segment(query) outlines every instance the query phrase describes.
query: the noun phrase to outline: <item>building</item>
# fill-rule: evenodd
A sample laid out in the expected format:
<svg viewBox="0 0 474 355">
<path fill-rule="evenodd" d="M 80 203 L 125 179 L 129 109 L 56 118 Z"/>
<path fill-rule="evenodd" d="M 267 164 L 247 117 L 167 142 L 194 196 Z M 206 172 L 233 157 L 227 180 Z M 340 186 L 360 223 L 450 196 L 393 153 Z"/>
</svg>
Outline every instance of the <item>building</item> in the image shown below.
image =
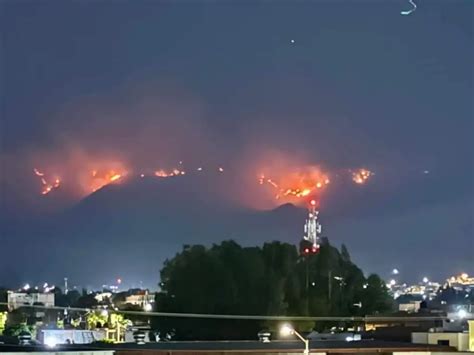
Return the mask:
<svg viewBox="0 0 474 355">
<path fill-rule="evenodd" d="M 413 332 L 412 335 L 412 342 L 415 344 L 420 344 L 443 345 L 450 346 L 455 348 L 459 351 L 469 351 L 469 334 L 461 332 Z"/>
<path fill-rule="evenodd" d="M 40 305 L 48 307 L 53 307 L 55 304 L 55 297 L 54 293 L 47 293 L 33 292 L 29 293 L 25 292 L 13 292 L 9 291 L 7 295 L 8 309 L 11 311 L 18 308 L 25 306 Z"/>
<path fill-rule="evenodd" d="M 153 305 L 155 301 L 155 294 L 151 293 L 147 290 L 140 290 L 138 291 L 133 293 L 125 298 L 125 303 L 137 306 L 139 306 L 145 309 L 150 306 L 148 305 Z"/>
<path fill-rule="evenodd" d="M 415 313 L 419 311 L 420 309 L 420 307 L 421 301 L 419 301 L 413 300 L 415 301 L 411 301 L 404 303 L 400 303 L 399 306 L 399 311 L 404 312 L 411 313 Z"/>
<path fill-rule="evenodd" d="M 110 292 L 99 292 L 94 295 L 95 300 L 100 303 L 106 302 L 110 300 L 112 297 L 112 293 Z"/>
<path fill-rule="evenodd" d="M 469 331 L 439 331 L 435 330 L 427 332 L 412 332 L 412 343 L 416 344 L 420 344 L 441 345 L 453 347 L 460 351 L 474 351 L 474 320 L 469 320 Z"/>
<path fill-rule="evenodd" d="M 448 286 L 458 290 L 474 290 L 474 277 L 470 277 L 467 273 L 463 273 L 463 274 L 457 276 L 453 276 L 448 279 L 446 283 Z"/>
<path fill-rule="evenodd" d="M 41 343 L 49 347 L 53 347 L 57 345 L 64 344 L 88 344 L 92 343 L 96 341 L 100 341 L 105 339 L 105 332 L 96 331 L 92 330 L 68 329 L 41 329 L 37 334 L 37 340 Z"/>
</svg>

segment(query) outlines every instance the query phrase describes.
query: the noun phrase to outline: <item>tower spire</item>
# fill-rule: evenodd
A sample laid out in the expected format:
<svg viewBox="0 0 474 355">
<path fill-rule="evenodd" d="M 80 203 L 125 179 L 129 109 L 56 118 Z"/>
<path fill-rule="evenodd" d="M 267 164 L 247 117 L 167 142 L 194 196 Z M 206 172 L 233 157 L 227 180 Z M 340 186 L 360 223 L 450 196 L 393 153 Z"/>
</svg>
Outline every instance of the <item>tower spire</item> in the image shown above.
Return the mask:
<svg viewBox="0 0 474 355">
<path fill-rule="evenodd" d="M 304 228 L 304 235 L 303 239 L 311 243 L 312 253 L 315 253 L 319 251 L 320 245 L 319 235 L 321 234 L 321 225 L 318 221 L 318 217 L 319 211 L 317 211 L 317 204 L 315 200 L 311 200 L 308 206 L 308 217 L 305 223 Z"/>
</svg>

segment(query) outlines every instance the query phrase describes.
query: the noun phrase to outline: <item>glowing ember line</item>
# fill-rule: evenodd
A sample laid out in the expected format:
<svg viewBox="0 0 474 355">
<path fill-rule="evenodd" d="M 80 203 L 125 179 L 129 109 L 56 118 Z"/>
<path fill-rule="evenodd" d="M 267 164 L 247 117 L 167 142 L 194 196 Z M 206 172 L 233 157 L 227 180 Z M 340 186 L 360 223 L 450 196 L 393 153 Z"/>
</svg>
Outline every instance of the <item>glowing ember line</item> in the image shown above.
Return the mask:
<svg viewBox="0 0 474 355">
<path fill-rule="evenodd" d="M 111 178 L 110 176 L 110 181 L 112 182 L 117 180 L 121 178 L 121 175 L 120 174 L 117 174 L 113 175 Z"/>
<path fill-rule="evenodd" d="M 333 175 L 337 179 L 339 174 L 333 174 L 323 171 L 317 166 L 312 166 L 296 167 L 292 170 L 280 171 L 278 174 L 270 177 L 261 173 L 257 178 L 259 185 L 269 185 L 275 194 L 275 198 L 280 199 L 285 197 L 292 198 L 302 198 L 313 195 L 318 195 L 323 192 L 327 185 L 331 183 L 330 176 Z M 114 164 L 115 170 L 104 170 L 95 165 L 93 170 L 88 169 L 84 172 L 76 172 L 75 176 L 81 181 L 86 192 L 95 191 L 111 183 L 120 181 L 131 172 L 125 170 L 123 165 Z M 45 195 L 49 193 L 53 190 L 60 187 L 63 181 L 58 177 L 52 176 L 36 168 L 33 168 L 34 173 L 41 182 L 41 194 Z M 178 168 L 175 167 L 167 170 L 161 169 L 157 170 L 152 173 L 157 177 L 163 178 L 187 175 L 187 173 L 182 167 L 183 163 L 179 162 Z M 363 169 L 349 170 L 350 176 L 355 184 L 365 184 L 373 174 L 370 170 Z M 142 178 L 151 175 L 149 171 L 139 171 L 134 173 Z M 216 171 L 223 174 L 224 170 L 223 166 L 216 166 L 207 170 L 210 171 Z M 194 172 L 200 172 L 205 169 L 201 166 L 191 169 L 191 174 Z"/>
<path fill-rule="evenodd" d="M 417 9 L 417 6 L 413 0 L 409 0 L 409 2 L 412 6 L 412 9 L 403 11 L 400 12 L 401 15 L 409 15 Z"/>
<path fill-rule="evenodd" d="M 111 183 L 117 182 L 123 178 L 127 173 L 124 169 L 120 169 L 119 171 L 115 170 L 104 170 L 101 169 L 97 170 L 93 170 L 89 173 L 91 174 L 86 183 L 87 188 L 90 191 L 94 192 L 98 190 Z"/>
<path fill-rule="evenodd" d="M 34 173 L 38 176 L 44 176 L 44 173 L 40 172 L 38 169 L 34 168 Z"/>
<path fill-rule="evenodd" d="M 36 176 L 40 177 L 40 180 L 43 187 L 42 186 L 41 195 L 45 195 L 49 193 L 54 189 L 58 188 L 60 185 L 60 180 L 59 178 L 55 178 L 53 183 L 49 183 L 44 173 L 35 168 L 33 170 Z"/>
</svg>

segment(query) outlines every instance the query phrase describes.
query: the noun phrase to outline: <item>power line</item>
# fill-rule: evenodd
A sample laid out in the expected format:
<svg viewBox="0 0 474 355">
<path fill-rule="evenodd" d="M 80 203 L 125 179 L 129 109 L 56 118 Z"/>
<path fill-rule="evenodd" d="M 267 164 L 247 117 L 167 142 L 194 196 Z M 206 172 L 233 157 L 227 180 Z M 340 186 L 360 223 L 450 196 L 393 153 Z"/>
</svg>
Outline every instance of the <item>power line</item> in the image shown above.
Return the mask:
<svg viewBox="0 0 474 355">
<path fill-rule="evenodd" d="M 341 321 L 364 322 L 373 322 L 428 321 L 435 321 L 448 320 L 447 316 L 395 316 L 307 316 L 276 316 L 254 315 L 240 315 L 218 314 L 185 313 L 163 312 L 153 312 L 107 309 L 113 313 L 117 313 L 127 315 L 139 315 L 149 317 L 158 317 L 212 319 L 239 320 L 262 320 L 285 321 Z M 82 312 L 90 312 L 97 311 L 97 309 L 73 307 L 47 306 L 34 305 L 22 305 L 22 307 L 37 309 L 63 310 Z M 0 302 L 0 305 L 8 305 L 8 302 Z"/>
</svg>

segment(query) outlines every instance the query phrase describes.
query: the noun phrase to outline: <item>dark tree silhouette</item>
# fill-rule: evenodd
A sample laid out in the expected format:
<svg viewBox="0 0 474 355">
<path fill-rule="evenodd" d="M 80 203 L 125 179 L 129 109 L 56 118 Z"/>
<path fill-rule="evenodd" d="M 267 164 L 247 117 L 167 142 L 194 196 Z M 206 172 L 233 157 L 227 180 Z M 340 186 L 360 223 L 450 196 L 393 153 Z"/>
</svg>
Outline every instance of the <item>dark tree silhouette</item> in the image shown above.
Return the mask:
<svg viewBox="0 0 474 355">
<path fill-rule="evenodd" d="M 367 280 L 360 269 L 351 262 L 348 250 L 344 245 L 340 252 L 325 240 L 318 255 L 300 256 L 296 247 L 290 244 L 278 242 L 266 243 L 261 247 L 243 247 L 232 241 L 226 241 L 208 248 L 200 245 L 186 246 L 173 258 L 166 261 L 161 273 L 161 292 L 157 293 L 156 303 L 158 311 L 169 312 L 241 315 L 310 315 L 314 316 L 337 315 L 359 315 L 388 311 L 391 306 L 391 299 L 383 282 L 377 275 L 371 275 Z M 161 334 L 174 332 L 176 339 L 254 339 L 261 328 L 274 329 L 278 326 L 275 322 L 197 319 L 187 318 L 163 318 L 154 319 L 152 325 Z M 304 331 L 315 327 L 314 322 L 303 322 L 296 325 Z M 321 329 L 330 324 L 317 324 L 316 328 Z"/>
</svg>

